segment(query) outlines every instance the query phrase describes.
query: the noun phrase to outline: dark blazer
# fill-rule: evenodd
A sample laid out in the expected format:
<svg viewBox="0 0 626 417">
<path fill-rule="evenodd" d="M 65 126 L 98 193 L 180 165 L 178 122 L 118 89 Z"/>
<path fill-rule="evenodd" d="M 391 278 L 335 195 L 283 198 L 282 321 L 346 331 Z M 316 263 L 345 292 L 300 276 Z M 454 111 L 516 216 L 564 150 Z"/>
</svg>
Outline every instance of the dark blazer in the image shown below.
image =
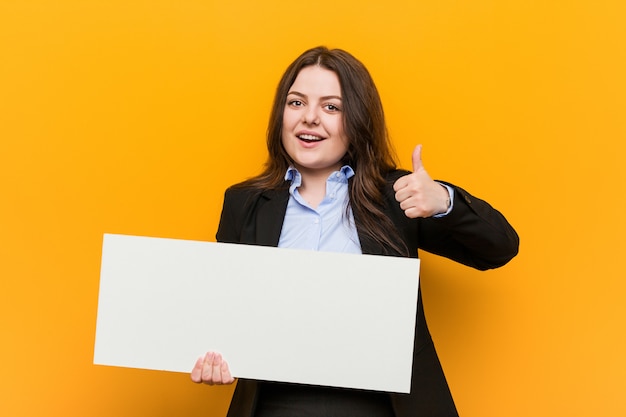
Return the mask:
<svg viewBox="0 0 626 417">
<path fill-rule="evenodd" d="M 504 265 L 517 254 L 519 243 L 518 235 L 501 214 L 484 201 L 474 197 L 462 189 L 451 185 L 455 189 L 454 208 L 448 215 L 440 218 L 408 219 L 394 197 L 393 183 L 408 171 L 394 170 L 387 175 L 383 211 L 395 225 L 400 238 L 409 250 L 409 256 L 417 257 L 419 248 L 451 259 L 477 269 L 484 270 Z M 289 197 L 287 182 L 284 187 L 278 190 L 260 191 L 234 186 L 226 191 L 217 237 L 219 242 L 277 246 L 279 239 Z M 458 416 L 454 403 L 427 327 L 420 295 L 418 302 L 411 387 L 411 394 L 390 394 L 396 417 Z M 239 379 L 227 417 L 253 417 L 258 391 L 258 381 Z M 388 254 L 386 249 L 379 246 L 361 233 L 359 219 L 354 217 L 363 253 L 379 255 Z"/>
</svg>

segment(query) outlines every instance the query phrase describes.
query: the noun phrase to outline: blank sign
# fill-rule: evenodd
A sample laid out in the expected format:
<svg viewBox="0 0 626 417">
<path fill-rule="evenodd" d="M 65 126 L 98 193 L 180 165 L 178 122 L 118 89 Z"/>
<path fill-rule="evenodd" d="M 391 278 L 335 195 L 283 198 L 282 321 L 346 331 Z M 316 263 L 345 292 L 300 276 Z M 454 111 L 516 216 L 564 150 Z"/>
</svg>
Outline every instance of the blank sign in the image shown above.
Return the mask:
<svg viewBox="0 0 626 417">
<path fill-rule="evenodd" d="M 229 363 L 233 377 L 409 393 L 419 278 L 419 259 L 319 252 L 256 246 L 120 235 L 104 234 L 94 364 L 189 373 L 197 358 L 208 350 L 219 351 Z"/>
</svg>

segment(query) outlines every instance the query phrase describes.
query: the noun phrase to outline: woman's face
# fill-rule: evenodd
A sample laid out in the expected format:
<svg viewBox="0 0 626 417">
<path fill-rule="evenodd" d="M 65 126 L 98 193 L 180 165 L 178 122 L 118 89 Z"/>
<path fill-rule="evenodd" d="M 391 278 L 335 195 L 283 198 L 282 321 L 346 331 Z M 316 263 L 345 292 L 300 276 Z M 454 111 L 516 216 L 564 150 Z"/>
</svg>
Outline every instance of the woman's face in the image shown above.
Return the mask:
<svg viewBox="0 0 626 417">
<path fill-rule="evenodd" d="M 282 142 L 285 149 L 293 161 L 296 168 L 301 172 L 303 176 L 311 174 L 320 175 L 328 175 L 341 167 L 341 160 L 348 150 L 349 140 L 344 134 L 343 123 L 343 107 L 340 82 L 335 72 L 317 66 L 310 66 L 302 69 L 299 73 L 289 91 L 284 108 L 282 131 Z"/>
</svg>

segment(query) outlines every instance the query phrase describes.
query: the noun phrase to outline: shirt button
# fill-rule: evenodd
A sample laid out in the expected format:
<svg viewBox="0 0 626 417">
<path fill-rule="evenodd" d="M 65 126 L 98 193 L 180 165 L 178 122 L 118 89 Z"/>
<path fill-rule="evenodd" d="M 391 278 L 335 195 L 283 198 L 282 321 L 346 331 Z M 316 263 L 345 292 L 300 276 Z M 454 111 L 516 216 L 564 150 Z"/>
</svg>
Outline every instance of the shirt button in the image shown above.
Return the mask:
<svg viewBox="0 0 626 417">
<path fill-rule="evenodd" d="M 314 219 L 314 224 L 319 224 L 319 219 Z"/>
</svg>

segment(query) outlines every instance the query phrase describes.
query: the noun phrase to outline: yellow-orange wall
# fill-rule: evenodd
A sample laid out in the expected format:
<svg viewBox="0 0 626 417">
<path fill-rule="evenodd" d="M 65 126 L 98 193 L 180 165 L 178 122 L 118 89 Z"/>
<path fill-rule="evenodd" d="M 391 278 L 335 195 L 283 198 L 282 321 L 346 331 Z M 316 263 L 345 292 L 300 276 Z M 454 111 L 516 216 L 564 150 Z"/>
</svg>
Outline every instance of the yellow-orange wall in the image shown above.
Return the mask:
<svg viewBox="0 0 626 417">
<path fill-rule="evenodd" d="M 257 173 L 264 158 L 264 133 L 273 90 L 284 67 L 304 49 L 321 44 L 350 50 L 370 68 L 384 100 L 390 129 L 403 165 L 410 168 L 410 152 L 415 144 L 424 143 L 424 164 L 433 176 L 459 184 L 501 209 L 521 235 L 521 254 L 503 269 L 482 273 L 430 256 L 424 256 L 422 282 L 427 315 L 459 410 L 463 417 L 626 416 L 623 396 L 626 373 L 625 163 L 626 135 L 626 4 L 621 0 L 336 1 L 332 2 L 171 0 L 0 0 L 0 416 L 224 416 L 232 387 L 195 386 L 186 375 L 92 366 L 102 233 L 106 232 L 206 240 L 214 240 L 223 191 L 228 185 Z"/>
</svg>

